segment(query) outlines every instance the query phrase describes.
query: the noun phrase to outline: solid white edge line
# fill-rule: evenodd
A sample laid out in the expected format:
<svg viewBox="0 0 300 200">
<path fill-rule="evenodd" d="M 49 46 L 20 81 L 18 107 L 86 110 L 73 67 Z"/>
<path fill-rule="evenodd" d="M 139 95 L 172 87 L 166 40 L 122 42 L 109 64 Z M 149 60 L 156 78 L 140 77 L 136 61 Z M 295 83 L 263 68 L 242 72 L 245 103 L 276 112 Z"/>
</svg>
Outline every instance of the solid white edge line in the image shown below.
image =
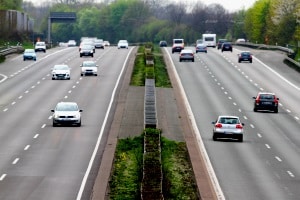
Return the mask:
<svg viewBox="0 0 300 200">
<path fill-rule="evenodd" d="M 256 60 L 262 65 L 276 75 L 281 79 L 294 88 L 298 90 L 300 90 L 300 88 L 298 87 L 294 84 L 285 78 L 280 74 L 276 71 L 272 69 L 272 68 L 265 64 L 261 61 L 255 57 L 252 57 Z"/>
<path fill-rule="evenodd" d="M 177 80 L 179 88 L 183 98 L 184 98 L 184 102 L 189 116 L 188 116 L 192 124 L 195 133 L 196 133 L 199 149 L 202 155 L 205 162 L 205 165 L 208 171 L 213 186 L 218 199 L 221 200 L 225 200 L 225 197 L 221 188 L 220 185 L 213 168 L 206 150 L 204 147 L 204 144 L 202 140 L 200 132 L 196 124 L 196 123 L 192 110 L 190 106 L 186 95 L 180 79 L 176 69 L 174 65 L 174 63 L 168 51 L 165 49 L 169 57 L 170 62 L 172 63 L 172 67 L 174 71 L 175 76 Z"/>
<path fill-rule="evenodd" d="M 105 118 L 102 125 L 96 145 L 94 149 L 94 151 L 90 160 L 89 163 L 88 167 L 82 181 L 78 194 L 76 199 L 79 200 L 81 199 L 86 183 L 87 179 L 91 169 L 97 153 L 101 140 L 103 134 L 107 121 L 115 96 L 116 91 L 118 87 L 120 80 L 124 72 L 130 55 L 132 51 L 135 47 L 133 48 L 131 48 L 129 52 L 123 65 L 121 73 L 120 73 L 114 88 L 112 93 L 110 102 L 106 112 Z"/>
</svg>

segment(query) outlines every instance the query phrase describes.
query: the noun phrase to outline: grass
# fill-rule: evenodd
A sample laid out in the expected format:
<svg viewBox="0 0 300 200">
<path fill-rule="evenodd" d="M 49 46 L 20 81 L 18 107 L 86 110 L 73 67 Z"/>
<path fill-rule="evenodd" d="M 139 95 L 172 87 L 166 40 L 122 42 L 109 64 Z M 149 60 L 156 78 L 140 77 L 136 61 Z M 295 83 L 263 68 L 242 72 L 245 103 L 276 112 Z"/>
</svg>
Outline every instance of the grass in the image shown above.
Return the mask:
<svg viewBox="0 0 300 200">
<path fill-rule="evenodd" d="M 165 138 L 162 138 L 162 155 L 161 153 L 162 159 L 162 168 L 164 176 L 163 187 L 164 199 L 171 199 L 194 200 L 199 199 L 196 183 L 195 183 L 193 170 L 190 162 L 188 152 L 186 147 L 186 143 L 182 142 L 177 142 L 169 140 Z"/>
<path fill-rule="evenodd" d="M 163 177 L 163 191 L 164 199 L 167 200 L 175 199 L 190 200 L 199 199 L 198 193 L 194 179 L 194 175 L 189 158 L 188 152 L 185 143 L 172 141 L 162 137 L 161 140 L 161 150 Z M 134 138 L 120 139 L 118 142 L 115 158 L 114 167 L 111 178 L 110 185 L 110 199 L 140 199 L 141 190 L 140 192 L 142 179 L 143 149 L 143 135 Z"/>
<path fill-rule="evenodd" d="M 167 70 L 161 50 L 159 46 L 158 45 L 154 45 L 153 49 L 154 61 L 154 75 L 151 74 L 153 73 L 150 73 L 152 77 L 155 77 L 155 86 L 158 87 L 163 87 L 170 88 L 172 87 L 171 82 L 169 78 Z M 135 64 L 132 75 L 130 85 L 137 86 L 145 86 L 145 82 L 146 74 L 150 72 L 148 71 L 152 69 L 147 69 L 146 65 L 145 56 L 145 46 L 140 46 L 138 50 L 137 55 L 135 60 Z"/>
<path fill-rule="evenodd" d="M 140 190 L 142 175 L 143 153 L 143 136 L 140 137 L 121 139 L 118 142 L 116 151 L 115 155 L 115 159 L 113 172 L 110 183 L 110 199 L 140 199 Z"/>
</svg>

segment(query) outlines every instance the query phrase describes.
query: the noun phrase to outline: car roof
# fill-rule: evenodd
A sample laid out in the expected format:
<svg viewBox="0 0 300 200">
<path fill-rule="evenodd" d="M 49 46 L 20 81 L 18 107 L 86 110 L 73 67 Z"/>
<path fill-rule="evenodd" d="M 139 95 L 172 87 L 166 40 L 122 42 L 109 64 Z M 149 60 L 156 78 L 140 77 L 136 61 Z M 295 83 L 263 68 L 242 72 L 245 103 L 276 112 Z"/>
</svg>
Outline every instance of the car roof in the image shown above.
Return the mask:
<svg viewBox="0 0 300 200">
<path fill-rule="evenodd" d="M 221 115 L 217 117 L 220 118 L 238 118 L 239 120 L 239 117 L 238 116 L 228 115 Z"/>
<path fill-rule="evenodd" d="M 260 92 L 257 94 L 261 95 L 259 94 L 271 95 L 275 95 L 275 93 L 271 92 Z"/>
<path fill-rule="evenodd" d="M 181 53 L 193 53 L 193 50 L 189 49 L 185 49 L 181 50 Z"/>
</svg>

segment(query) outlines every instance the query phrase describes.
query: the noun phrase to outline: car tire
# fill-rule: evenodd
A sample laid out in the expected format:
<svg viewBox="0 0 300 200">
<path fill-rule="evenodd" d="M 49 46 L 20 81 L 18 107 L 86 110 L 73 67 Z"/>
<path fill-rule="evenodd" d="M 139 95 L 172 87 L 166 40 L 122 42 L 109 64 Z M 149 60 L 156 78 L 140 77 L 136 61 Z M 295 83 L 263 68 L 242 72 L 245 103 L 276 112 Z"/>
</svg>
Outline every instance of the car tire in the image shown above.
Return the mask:
<svg viewBox="0 0 300 200">
<path fill-rule="evenodd" d="M 57 123 L 53 122 L 53 127 L 57 127 L 58 126 Z"/>
<path fill-rule="evenodd" d="M 81 127 L 81 120 L 78 124 L 77 122 L 77 127 Z"/>
<path fill-rule="evenodd" d="M 26 61 L 25 57 L 23 60 L 24 61 Z"/>
<path fill-rule="evenodd" d="M 253 110 L 255 112 L 257 112 L 257 108 L 254 107 Z"/>
<path fill-rule="evenodd" d="M 278 108 L 275 108 L 274 111 L 274 113 L 278 113 Z"/>
<path fill-rule="evenodd" d="M 241 63 L 240 59 L 238 62 L 239 63 Z"/>
<path fill-rule="evenodd" d="M 194 62 L 194 59 L 192 59 L 192 62 Z"/>
<path fill-rule="evenodd" d="M 252 63 L 252 60 L 250 60 L 250 63 Z"/>
<path fill-rule="evenodd" d="M 214 140 L 212 141 L 217 141 L 217 138 L 214 134 L 212 138 Z"/>
<path fill-rule="evenodd" d="M 243 142 L 243 135 L 241 135 L 238 139 L 239 142 Z"/>
<path fill-rule="evenodd" d="M 92 53 L 91 57 L 94 57 Z"/>
</svg>

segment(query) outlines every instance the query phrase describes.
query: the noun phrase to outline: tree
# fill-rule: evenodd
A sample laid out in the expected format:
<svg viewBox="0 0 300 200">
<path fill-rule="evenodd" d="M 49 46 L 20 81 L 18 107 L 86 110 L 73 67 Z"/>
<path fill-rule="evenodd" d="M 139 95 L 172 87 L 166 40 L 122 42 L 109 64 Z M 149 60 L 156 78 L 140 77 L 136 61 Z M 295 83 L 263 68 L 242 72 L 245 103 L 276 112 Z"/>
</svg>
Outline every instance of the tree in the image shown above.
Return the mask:
<svg viewBox="0 0 300 200">
<path fill-rule="evenodd" d="M 0 10 L 16 10 L 21 11 L 22 9 L 22 4 L 23 0 L 0 0 Z"/>
</svg>

